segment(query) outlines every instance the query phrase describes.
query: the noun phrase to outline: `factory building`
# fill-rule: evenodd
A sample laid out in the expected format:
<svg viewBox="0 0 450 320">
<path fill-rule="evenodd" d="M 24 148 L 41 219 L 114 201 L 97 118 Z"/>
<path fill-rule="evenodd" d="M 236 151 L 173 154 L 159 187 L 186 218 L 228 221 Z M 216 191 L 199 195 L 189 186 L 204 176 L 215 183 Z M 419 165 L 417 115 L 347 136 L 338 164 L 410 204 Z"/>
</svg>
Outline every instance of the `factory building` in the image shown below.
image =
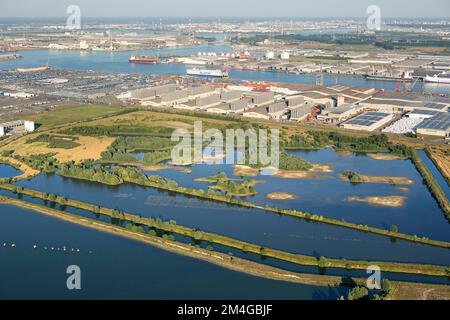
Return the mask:
<svg viewBox="0 0 450 320">
<path fill-rule="evenodd" d="M 311 105 L 307 104 L 303 104 L 293 108 L 292 110 L 291 108 L 291 115 L 290 120 L 299 121 L 306 119 L 311 112 Z"/>
<path fill-rule="evenodd" d="M 252 92 L 250 93 L 246 93 L 243 97 L 250 98 L 252 103 L 256 106 L 260 106 L 269 104 L 274 102 L 274 93 L 272 92 L 266 92 L 262 93 L 256 92 Z"/>
<path fill-rule="evenodd" d="M 230 113 L 241 113 L 245 111 L 245 110 L 248 106 L 250 101 L 247 99 L 242 99 L 240 100 L 234 101 L 229 104 L 230 106 Z"/>
<path fill-rule="evenodd" d="M 162 96 L 162 95 L 171 93 L 175 91 L 176 89 L 176 85 L 174 84 L 165 84 L 167 85 L 158 86 L 153 88 L 155 93 L 155 96 Z"/>
<path fill-rule="evenodd" d="M 220 95 L 220 97 L 221 101 L 226 102 L 232 102 L 238 100 L 242 98 L 242 92 L 240 91 L 234 90 L 232 91 L 222 91 Z"/>
<path fill-rule="evenodd" d="M 208 107 L 207 112 L 221 114 L 240 114 L 244 112 L 247 107 L 249 103 L 249 100 L 245 99 L 240 99 L 242 100 L 239 100 L 227 103 L 228 102 L 223 102 L 220 104 L 216 106 Z"/>
<path fill-rule="evenodd" d="M 291 108 L 304 104 L 305 100 L 304 96 L 298 95 L 296 96 L 291 96 L 286 98 L 287 105 L 290 109 Z"/>
<path fill-rule="evenodd" d="M 127 92 L 128 93 L 123 94 L 118 97 L 120 99 L 127 99 L 143 101 L 154 99 L 161 96 L 169 94 L 176 91 L 176 84 L 168 84 L 166 85 L 139 89 Z"/>
<path fill-rule="evenodd" d="M 35 129 L 35 123 L 31 121 L 27 121 L 19 120 L 18 121 L 14 121 L 2 123 L 0 123 L 0 136 L 11 135 L 15 135 L 29 133 L 34 131 Z"/>
<path fill-rule="evenodd" d="M 222 103 L 216 106 L 210 107 L 205 110 L 209 113 L 212 113 L 225 115 L 229 113 L 230 113 L 230 104 L 228 103 L 223 103 L 222 101 Z"/>
<path fill-rule="evenodd" d="M 194 99 L 200 97 L 204 97 L 212 94 L 216 90 L 210 86 L 196 86 L 194 87 L 190 87 L 188 90 L 188 94 L 190 99 Z"/>
<path fill-rule="evenodd" d="M 279 102 L 277 102 L 269 105 L 268 107 L 267 105 L 267 111 L 271 119 L 280 120 L 286 113 L 288 109 L 286 103 L 283 101 Z"/>
<path fill-rule="evenodd" d="M 364 108 L 363 106 L 350 104 L 345 104 L 338 107 L 332 108 L 328 108 L 322 111 L 322 113 L 318 115 L 317 119 L 326 123 L 334 124 L 342 122 L 353 117 L 362 112 Z"/>
<path fill-rule="evenodd" d="M 450 137 L 450 112 L 441 112 L 431 117 L 426 119 L 418 126 L 416 130 L 417 134 L 434 136 L 441 137 Z"/>
<path fill-rule="evenodd" d="M 205 97 L 195 99 L 194 104 L 195 107 L 201 109 L 206 109 L 210 107 L 219 105 L 221 103 L 219 94 L 214 94 L 216 95 L 212 95 Z"/>
<path fill-rule="evenodd" d="M 429 96 L 406 94 L 399 94 L 395 95 L 391 94 L 379 94 L 361 103 L 361 105 L 380 110 L 392 111 L 396 112 L 398 111 L 403 112 L 417 110 L 442 111 L 447 111 L 450 106 L 450 98 Z"/>
<path fill-rule="evenodd" d="M 164 106 L 172 106 L 178 103 L 180 103 L 188 101 L 188 90 L 186 89 L 181 89 L 183 90 L 179 90 L 164 94 L 160 96 L 160 104 Z"/>
<path fill-rule="evenodd" d="M 374 112 L 366 112 L 359 115 L 341 124 L 340 126 L 347 129 L 372 132 L 385 125 L 392 121 L 394 118 L 394 113 Z"/>
<path fill-rule="evenodd" d="M 259 119 L 270 120 L 271 117 L 270 116 L 267 111 L 267 107 L 265 106 L 259 106 L 247 111 L 246 110 L 243 114 L 244 117 L 254 118 Z"/>
</svg>

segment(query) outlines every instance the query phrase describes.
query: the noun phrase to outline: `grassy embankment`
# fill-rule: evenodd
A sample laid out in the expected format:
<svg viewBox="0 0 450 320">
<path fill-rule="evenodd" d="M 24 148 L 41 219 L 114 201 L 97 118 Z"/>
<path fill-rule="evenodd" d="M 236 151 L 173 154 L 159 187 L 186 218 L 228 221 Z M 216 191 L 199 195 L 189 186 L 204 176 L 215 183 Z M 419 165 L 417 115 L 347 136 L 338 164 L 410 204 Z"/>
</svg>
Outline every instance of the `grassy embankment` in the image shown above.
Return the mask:
<svg viewBox="0 0 450 320">
<path fill-rule="evenodd" d="M 298 254 L 294 254 L 274 249 L 264 247 L 217 234 L 202 231 L 178 225 L 174 221 L 168 222 L 164 222 L 157 219 L 140 217 L 136 215 L 98 206 L 60 197 L 54 197 L 50 200 L 48 199 L 49 195 L 33 190 L 21 189 L 20 193 L 26 195 L 81 209 L 87 211 L 134 223 L 137 226 L 144 226 L 166 232 L 177 234 L 197 240 L 217 244 L 270 258 L 276 259 L 300 265 L 309 266 L 315 266 L 323 268 L 359 269 L 364 270 L 373 265 L 377 265 L 385 272 L 428 275 L 433 276 L 448 276 L 449 272 L 449 267 L 432 265 L 399 263 L 391 262 L 355 261 L 339 259 L 334 259 L 322 257 L 318 259 L 315 257 Z M 3 202 L 46 213 L 51 209 L 53 214 L 62 215 L 66 215 L 67 213 L 49 208 L 45 206 L 30 203 L 25 201 L 4 196 L 0 196 Z M 77 217 L 80 219 L 86 219 L 82 217 Z M 13 189 L 18 187 L 11 186 Z M 144 232 L 142 228 L 139 229 Z"/>
<path fill-rule="evenodd" d="M 445 150 L 434 147 L 429 147 L 425 149 L 425 150 L 430 159 L 432 160 L 442 175 L 446 180 L 447 183 L 450 187 L 450 149 Z"/>
<path fill-rule="evenodd" d="M 432 174 L 422 160 L 417 154 L 414 149 L 412 154 L 411 159 L 413 163 L 422 176 L 425 184 L 426 184 L 430 191 L 437 201 L 444 212 L 448 220 L 450 220 L 450 205 L 449 201 L 446 196 L 439 184 L 437 183 Z"/>
</svg>

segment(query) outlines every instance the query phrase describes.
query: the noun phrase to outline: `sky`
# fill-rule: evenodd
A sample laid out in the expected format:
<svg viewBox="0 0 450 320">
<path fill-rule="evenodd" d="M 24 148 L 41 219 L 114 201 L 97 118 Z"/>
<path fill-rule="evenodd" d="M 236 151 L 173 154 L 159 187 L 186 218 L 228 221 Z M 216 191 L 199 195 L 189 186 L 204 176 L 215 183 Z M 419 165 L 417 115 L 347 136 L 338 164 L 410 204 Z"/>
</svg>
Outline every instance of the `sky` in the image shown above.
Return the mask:
<svg viewBox="0 0 450 320">
<path fill-rule="evenodd" d="M 81 9 L 82 16 L 87 17 L 224 17 L 289 17 L 293 18 L 342 17 L 354 17 L 367 18 L 366 10 L 369 5 L 378 5 L 381 9 L 382 17 L 389 18 L 395 17 L 402 18 L 450 18 L 450 0 L 321 0 L 187 0 L 54 0 L 0 0 L 0 18 L 30 17 L 41 18 L 50 17 L 54 18 L 67 17 L 66 8 L 70 5 L 78 5 Z"/>
</svg>

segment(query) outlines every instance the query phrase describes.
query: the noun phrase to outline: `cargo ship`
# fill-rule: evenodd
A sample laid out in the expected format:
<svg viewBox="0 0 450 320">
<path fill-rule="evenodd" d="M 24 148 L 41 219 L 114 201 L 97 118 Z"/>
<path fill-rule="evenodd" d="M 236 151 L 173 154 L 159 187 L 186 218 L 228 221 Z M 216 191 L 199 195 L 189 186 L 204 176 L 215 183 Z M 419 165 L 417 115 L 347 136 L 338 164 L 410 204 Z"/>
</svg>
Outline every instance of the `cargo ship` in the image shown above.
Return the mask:
<svg viewBox="0 0 450 320">
<path fill-rule="evenodd" d="M 425 82 L 434 83 L 446 84 L 450 84 L 450 74 L 443 72 L 443 73 L 432 76 L 428 76 L 428 74 L 425 78 Z"/>
<path fill-rule="evenodd" d="M 219 69 L 207 69 L 193 68 L 191 69 L 187 69 L 187 73 L 188 75 L 205 77 L 222 78 L 227 78 L 228 76 L 228 71 Z"/>
<path fill-rule="evenodd" d="M 15 53 L 0 53 L 0 61 L 7 60 L 16 60 L 22 58 L 22 56 Z"/>
<path fill-rule="evenodd" d="M 47 64 L 42 67 L 28 68 L 18 68 L 17 67 L 16 72 L 21 73 L 30 73 L 41 72 L 46 71 L 50 69 L 48 64 Z"/>
<path fill-rule="evenodd" d="M 400 76 L 388 76 L 376 75 L 372 75 L 366 74 L 364 77 L 368 80 L 390 81 L 403 82 L 410 82 L 414 81 L 414 78 L 408 73 L 404 73 Z"/>
<path fill-rule="evenodd" d="M 153 56 L 149 56 L 144 55 L 140 56 L 131 56 L 129 60 L 130 63 L 137 64 L 149 64 L 153 65 L 161 63 L 160 62 L 159 57 Z"/>
</svg>

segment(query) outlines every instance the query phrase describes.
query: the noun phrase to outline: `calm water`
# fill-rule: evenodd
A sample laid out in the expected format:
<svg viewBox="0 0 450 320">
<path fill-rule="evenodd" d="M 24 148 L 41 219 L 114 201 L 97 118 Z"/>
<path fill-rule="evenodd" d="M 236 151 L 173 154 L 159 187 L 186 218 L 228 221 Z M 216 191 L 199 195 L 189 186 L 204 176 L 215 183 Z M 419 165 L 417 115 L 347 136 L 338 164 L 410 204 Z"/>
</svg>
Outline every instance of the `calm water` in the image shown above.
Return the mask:
<svg viewBox="0 0 450 320">
<path fill-rule="evenodd" d="M 319 175 L 324 179 L 307 179 L 303 180 L 274 178 L 269 176 L 262 176 L 254 178 L 264 182 L 256 185 L 256 190 L 260 193 L 249 200 L 260 205 L 268 204 L 272 206 L 300 210 L 313 213 L 317 213 L 330 217 L 387 229 L 394 224 L 398 226 L 401 231 L 406 233 L 429 236 L 433 238 L 449 241 L 450 237 L 449 231 L 450 227 L 443 213 L 423 183 L 422 178 L 409 160 L 382 161 L 356 154 L 348 156 L 340 156 L 332 149 L 325 149 L 318 151 L 289 151 L 291 155 L 296 155 L 311 162 L 332 166 L 334 172 Z M 223 170 L 231 177 L 233 169 L 229 166 L 214 166 L 202 164 L 193 166 L 193 173 L 188 175 L 180 171 L 168 170 L 161 171 L 159 174 L 165 177 L 177 180 L 182 186 L 207 189 L 209 184 L 193 181 L 197 178 L 212 176 Z M 408 192 L 402 191 L 396 186 L 385 184 L 371 184 L 353 185 L 340 179 L 337 175 L 346 170 L 352 170 L 365 175 L 406 177 L 414 181 L 413 185 L 400 186 L 408 188 Z M 368 206 L 364 203 L 350 202 L 345 199 L 350 196 L 366 197 L 371 196 L 392 196 L 390 195 L 402 196 L 406 198 L 406 202 L 403 207 L 397 208 Z M 272 192 L 286 192 L 296 195 L 299 199 L 288 201 L 267 199 L 266 195 Z M 445 183 L 441 183 L 443 190 L 449 193 L 449 186 Z M 435 168 L 434 174 L 438 180 L 443 178 Z"/>
<path fill-rule="evenodd" d="M 37 50 L 35 51 L 26 51 L 18 52 L 25 58 L 14 61 L 0 61 L 0 70 L 5 70 L 14 69 L 20 67 L 34 67 L 43 65 L 48 62 L 51 67 L 84 70 L 91 70 L 107 72 L 152 74 L 163 75 L 185 75 L 187 67 L 181 64 L 137 65 L 128 63 L 129 56 L 136 53 L 130 52 L 90 52 L 43 50 Z M 277 82 L 295 83 L 316 84 L 316 74 L 304 75 L 300 75 L 272 72 L 262 72 L 230 70 L 230 78 L 240 80 L 264 81 Z M 356 86 L 369 86 L 379 89 L 396 90 L 396 82 L 374 81 L 369 81 L 361 77 L 351 76 L 341 76 L 325 74 L 324 79 L 325 85 L 332 85 L 338 83 Z M 140 51 L 138 54 L 158 54 L 162 55 L 169 54 L 191 55 L 200 52 L 216 52 L 218 53 L 234 51 L 231 46 L 224 44 L 218 45 L 206 45 L 168 49 Z M 413 89 L 414 91 L 436 93 L 441 93 L 450 94 L 450 85 L 426 84 L 417 83 Z"/>
<path fill-rule="evenodd" d="M 266 246 L 293 252 L 317 256 L 342 257 L 350 259 L 390 260 L 396 261 L 446 264 L 450 263 L 450 255 L 448 250 L 401 241 L 391 242 L 389 238 L 322 224 L 312 223 L 290 217 L 283 217 L 258 210 L 241 208 L 210 202 L 133 185 L 123 185 L 115 187 L 63 178 L 55 175 L 43 174 L 29 181 L 21 181 L 20 185 L 31 188 L 67 196 L 72 198 L 113 208 L 121 209 L 144 216 L 159 217 L 167 220 L 174 219 L 180 224 L 233 237 Z M 266 202 L 265 195 L 273 191 L 285 191 L 298 194 L 300 199 L 292 202 L 277 201 L 274 205 L 321 213 L 325 215 L 387 228 L 393 224 L 398 224 L 400 231 L 420 234 L 443 240 L 449 240 L 448 232 L 449 224 L 421 181 L 420 177 L 408 161 L 390 161 L 381 163 L 363 156 L 338 157 L 332 150 L 323 150 L 318 152 L 300 153 L 310 161 L 314 157 L 321 158 L 323 163 L 330 163 L 334 165 L 336 175 L 342 169 L 352 168 L 366 174 L 388 174 L 394 172 L 398 175 L 410 177 L 415 183 L 407 194 L 388 185 L 369 185 L 353 186 L 335 178 L 324 180 L 290 180 L 261 177 L 266 183 L 257 185 L 258 195 L 250 200 L 256 202 Z M 404 207 L 395 209 L 371 207 L 364 204 L 347 202 L 344 197 L 354 195 L 379 195 L 397 193 L 407 196 L 407 203 Z M 183 186 L 202 187 L 206 188 L 208 184 L 193 182 L 196 177 L 204 177 L 223 170 L 214 166 L 199 165 L 194 167 L 194 172 L 190 174 L 169 170 L 159 172 L 164 176 L 174 178 Z"/>
<path fill-rule="evenodd" d="M 235 272 L 193 259 L 177 255 L 140 243 L 63 222 L 15 207 L 2 206 L 0 217 L 0 243 L 8 243 L 7 247 L 0 246 L 0 271 L 2 275 L 0 286 L 0 299 L 232 299 L 335 299 L 344 293 L 345 289 L 336 289 L 299 285 L 262 279 Z M 69 291 L 66 287 L 66 270 L 69 265 L 78 265 L 81 269 L 81 291 Z M 80 249 L 80 253 L 64 253 L 56 249 L 64 247 Z M 32 248 L 33 244 L 39 245 L 37 251 Z M 16 248 L 10 248 L 11 243 L 16 244 Z"/>
<path fill-rule="evenodd" d="M 19 170 L 18 170 L 11 166 L 5 164 L 1 164 L 0 162 L 0 178 L 8 178 L 20 175 L 23 173 Z"/>
</svg>

